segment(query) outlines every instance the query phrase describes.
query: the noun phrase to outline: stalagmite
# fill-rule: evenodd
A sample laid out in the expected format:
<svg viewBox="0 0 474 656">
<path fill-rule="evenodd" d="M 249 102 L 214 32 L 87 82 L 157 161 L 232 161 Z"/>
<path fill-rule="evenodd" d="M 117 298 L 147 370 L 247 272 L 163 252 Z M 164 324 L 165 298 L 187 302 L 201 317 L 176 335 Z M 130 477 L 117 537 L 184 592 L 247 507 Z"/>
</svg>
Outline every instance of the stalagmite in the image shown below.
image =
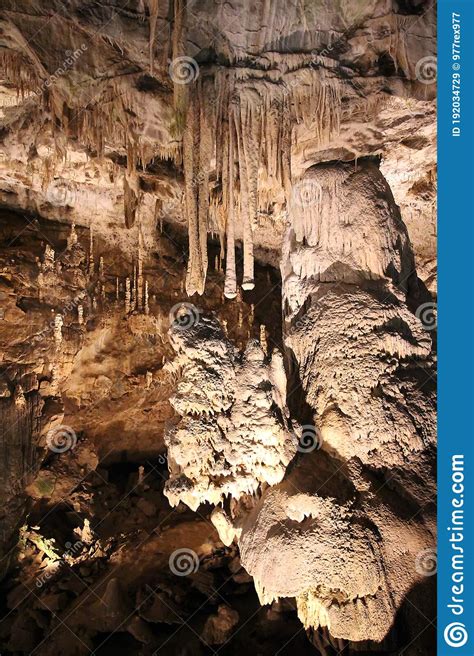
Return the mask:
<svg viewBox="0 0 474 656">
<path fill-rule="evenodd" d="M 265 355 L 268 355 L 268 344 L 266 332 L 266 327 L 264 324 L 260 325 L 260 342 L 263 352 L 264 350 Z"/>
<path fill-rule="evenodd" d="M 23 389 L 21 385 L 16 385 L 14 392 L 14 402 L 17 408 L 24 408 L 26 405 L 26 400 Z"/>
<path fill-rule="evenodd" d="M 80 529 L 80 536 L 81 540 L 84 544 L 89 545 L 94 542 L 94 533 L 90 526 L 90 521 L 85 517 L 82 529 Z"/>
<path fill-rule="evenodd" d="M 48 244 L 46 244 L 44 256 L 43 269 L 45 272 L 54 270 L 55 252 L 53 248 Z"/>
<path fill-rule="evenodd" d="M 45 2 L 9 1 L 6 20 L 0 20 L 0 64 L 11 49 L 22 51 L 0 76 L 0 118 L 3 122 L 0 167 L 4 252 L 0 253 L 0 430 L 5 474 L 0 576 L 6 584 L 10 616 L 2 627 L 2 640 L 12 653 L 29 653 L 45 639 L 44 653 L 79 653 L 122 631 L 116 643 L 150 654 L 174 632 L 174 623 L 200 605 L 195 635 L 182 631 L 172 638 L 169 651 L 239 651 L 244 631 L 233 634 L 259 600 L 272 605 L 244 626 L 251 651 L 274 654 L 287 638 L 300 656 L 347 650 L 433 653 L 415 638 L 426 623 L 406 602 L 420 603 L 433 595 L 414 558 L 434 544 L 432 465 L 434 339 L 415 307 L 431 299 L 416 274 L 396 202 L 415 242 L 433 238 L 435 221 L 424 208 L 435 201 L 435 172 L 433 112 L 414 69 L 417 58 L 433 53 L 433 10 L 423 17 L 418 2 L 370 0 L 360 21 L 351 0 L 258 1 L 149 0 L 61 3 L 72 10 L 49 15 Z M 419 246 L 420 279 L 435 290 L 434 250 Z M 194 574 L 180 579 L 168 556 L 178 559 L 183 550 L 191 557 Z M 379 159 L 394 196 L 373 171 L 361 178 L 361 167 L 378 166 Z M 93 605 L 86 598 L 110 573 L 113 579 Z M 21 214 L 38 219 L 8 248 L 8 241 L 20 232 Z M 38 593 L 20 601 L 20 584 L 32 584 Z M 216 585 L 232 576 L 224 599 L 216 599 Z M 178 509 L 169 521 L 162 491 Z M 54 509 L 54 522 L 40 522 L 43 508 Z M 387 104 L 365 113 L 365 106 L 387 97 Z M 82 42 L 79 61 L 63 64 Z M 218 531 L 198 519 L 202 509 Z M 21 547 L 18 559 L 7 554 L 17 543 Z M 129 491 L 128 504 L 113 501 Z M 168 320 L 179 306 L 179 321 Z"/>
<path fill-rule="evenodd" d="M 143 258 L 142 239 L 141 232 L 139 232 L 138 262 L 137 277 L 137 301 L 138 309 L 141 310 L 143 309 Z"/>
<path fill-rule="evenodd" d="M 131 289 L 130 278 L 126 278 L 125 299 L 125 310 L 126 314 L 129 314 L 131 309 Z"/>
<path fill-rule="evenodd" d="M 144 301 L 144 311 L 147 316 L 149 313 L 149 291 L 148 282 L 149 281 L 145 280 L 145 284 Z"/>
<path fill-rule="evenodd" d="M 150 389 L 151 386 L 153 381 L 153 375 L 151 371 L 147 371 L 146 374 L 146 389 Z"/>
<path fill-rule="evenodd" d="M 89 275 L 93 275 L 94 273 L 94 255 L 93 250 L 94 252 L 93 235 L 93 229 L 91 225 L 90 227 L 90 231 L 89 252 Z"/>
<path fill-rule="evenodd" d="M 77 234 L 75 228 L 75 224 L 74 221 L 71 225 L 70 233 L 67 239 L 67 249 L 69 250 L 77 243 L 78 239 Z"/>
<path fill-rule="evenodd" d="M 61 314 L 56 314 L 54 320 L 54 340 L 57 348 L 61 345 L 62 339 L 62 334 L 63 318 Z"/>
<path fill-rule="evenodd" d="M 138 279 L 137 268 L 138 267 L 134 266 L 133 277 L 132 298 L 131 302 L 132 310 L 136 310 L 138 306 Z"/>
<path fill-rule="evenodd" d="M 42 271 L 40 270 L 37 277 L 38 293 L 38 297 L 39 301 L 43 301 L 43 294 L 44 276 Z"/>
<path fill-rule="evenodd" d="M 51 381 L 50 385 L 51 389 L 53 392 L 57 392 L 59 385 L 59 376 L 58 369 L 56 365 L 53 365 L 51 369 Z"/>
</svg>

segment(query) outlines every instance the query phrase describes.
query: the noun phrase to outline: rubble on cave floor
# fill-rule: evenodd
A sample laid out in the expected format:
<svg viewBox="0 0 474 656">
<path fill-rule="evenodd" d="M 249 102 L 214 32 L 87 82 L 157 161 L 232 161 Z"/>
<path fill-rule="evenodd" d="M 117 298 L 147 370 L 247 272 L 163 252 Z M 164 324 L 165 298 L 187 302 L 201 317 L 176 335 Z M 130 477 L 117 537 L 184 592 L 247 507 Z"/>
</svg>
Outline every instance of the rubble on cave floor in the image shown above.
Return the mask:
<svg viewBox="0 0 474 656">
<path fill-rule="evenodd" d="M 241 567 L 236 547 L 223 545 L 209 519 L 209 510 L 204 508 L 197 515 L 182 507 L 172 510 L 163 494 L 166 471 L 163 458 L 137 466 L 133 464 L 98 465 L 84 476 L 77 478 L 83 459 L 73 456 L 66 461 L 58 457 L 42 470 L 29 491 L 32 501 L 27 523 L 22 527 L 17 552 L 17 564 L 6 580 L 2 605 L 6 612 L 0 627 L 0 633 L 8 649 L 47 655 L 61 653 L 81 654 L 93 649 L 97 654 L 116 653 L 149 654 L 158 648 L 161 653 L 175 653 L 176 645 L 185 639 L 195 655 L 210 653 L 206 645 L 226 645 L 244 622 L 248 630 L 232 643 L 234 649 L 256 639 L 263 652 L 270 654 L 276 645 L 276 634 L 285 635 L 296 621 L 295 608 L 267 610 L 259 607 L 251 579 Z M 64 484 L 66 480 L 73 483 L 68 493 L 59 494 L 52 481 L 59 480 Z M 300 638 L 302 653 L 306 649 Z"/>
</svg>

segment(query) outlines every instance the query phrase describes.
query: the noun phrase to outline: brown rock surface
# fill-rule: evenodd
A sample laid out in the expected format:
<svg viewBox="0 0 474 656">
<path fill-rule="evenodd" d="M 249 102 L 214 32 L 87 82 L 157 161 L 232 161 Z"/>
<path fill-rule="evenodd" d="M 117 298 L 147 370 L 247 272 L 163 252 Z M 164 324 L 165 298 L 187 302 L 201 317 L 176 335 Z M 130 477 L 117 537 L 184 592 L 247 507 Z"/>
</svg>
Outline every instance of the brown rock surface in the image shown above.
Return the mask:
<svg viewBox="0 0 474 656">
<path fill-rule="evenodd" d="M 433 651 L 433 587 L 435 568 L 435 304 L 436 283 L 435 6 L 426 0 L 229 0 L 109 0 L 3 0 L 0 15 L 0 572 L 1 584 L 0 652 L 40 656 L 104 654 L 288 654 L 385 653 L 418 656 Z"/>
</svg>

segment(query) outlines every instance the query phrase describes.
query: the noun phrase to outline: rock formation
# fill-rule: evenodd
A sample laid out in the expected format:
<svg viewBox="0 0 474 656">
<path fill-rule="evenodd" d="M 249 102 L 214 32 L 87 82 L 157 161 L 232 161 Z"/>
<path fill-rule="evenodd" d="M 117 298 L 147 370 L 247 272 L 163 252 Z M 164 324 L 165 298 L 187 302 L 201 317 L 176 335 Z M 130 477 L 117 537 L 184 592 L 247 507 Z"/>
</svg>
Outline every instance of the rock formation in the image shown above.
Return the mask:
<svg viewBox="0 0 474 656">
<path fill-rule="evenodd" d="M 1 596 L 0 647 L 1 654 L 209 654 L 403 654 L 411 656 L 432 653 L 436 561 L 435 462 L 436 285 L 435 6 L 426 0 L 258 0 L 251 5 L 241 0 L 132 0 L 125 2 L 3 0 L 0 16 L 0 254 Z"/>
</svg>

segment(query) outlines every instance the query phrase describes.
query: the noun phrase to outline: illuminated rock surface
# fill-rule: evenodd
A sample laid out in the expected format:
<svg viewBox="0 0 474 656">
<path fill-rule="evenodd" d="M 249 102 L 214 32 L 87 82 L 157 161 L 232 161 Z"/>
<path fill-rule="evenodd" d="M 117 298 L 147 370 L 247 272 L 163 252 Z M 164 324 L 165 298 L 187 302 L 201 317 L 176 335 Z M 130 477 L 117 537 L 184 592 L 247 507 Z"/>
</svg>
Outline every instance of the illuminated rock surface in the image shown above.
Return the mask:
<svg viewBox="0 0 474 656">
<path fill-rule="evenodd" d="M 421 656 L 433 652 L 435 545 L 435 305 L 436 283 L 435 8 L 423 0 L 342 0 L 229 2 L 132 0 L 124 2 L 3 0 L 0 18 L 0 396 L 2 617 L 0 635 L 1 654 L 194 654 L 332 654 L 381 653 Z"/>
</svg>

